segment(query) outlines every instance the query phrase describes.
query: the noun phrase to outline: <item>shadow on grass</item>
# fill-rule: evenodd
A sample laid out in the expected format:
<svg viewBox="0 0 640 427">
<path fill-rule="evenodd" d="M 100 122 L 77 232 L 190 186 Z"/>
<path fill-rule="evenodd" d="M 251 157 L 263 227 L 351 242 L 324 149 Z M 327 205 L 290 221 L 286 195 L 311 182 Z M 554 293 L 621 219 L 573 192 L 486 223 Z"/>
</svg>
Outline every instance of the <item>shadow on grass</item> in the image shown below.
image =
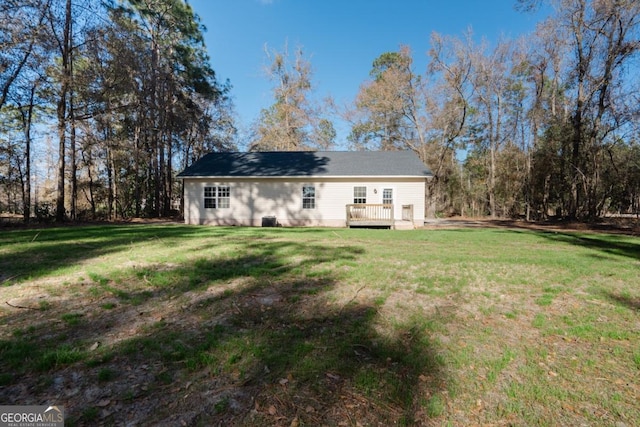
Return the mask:
<svg viewBox="0 0 640 427">
<path fill-rule="evenodd" d="M 289 235 L 317 232 L 317 229 L 267 229 L 243 227 L 212 227 L 177 225 L 140 225 L 115 225 L 73 226 L 49 228 L 18 229 L 8 230 L 0 234 L 0 246 L 6 248 L 0 255 L 0 286 L 6 286 L 29 279 L 35 279 L 49 275 L 58 270 L 77 265 L 91 259 L 110 254 L 131 250 L 139 244 L 150 243 L 164 246 L 171 245 L 179 247 L 180 243 L 192 239 L 212 239 L 208 245 L 215 246 L 216 239 L 239 238 L 255 238 L 258 232 L 260 239 L 276 238 L 284 232 Z"/>
<path fill-rule="evenodd" d="M 620 256 L 640 260 L 640 238 L 619 234 L 586 234 L 579 231 L 570 232 L 524 229 L 524 226 L 518 229 L 514 228 L 502 230 L 501 233 L 516 234 L 520 234 L 524 233 L 541 237 L 547 240 L 581 247 L 599 252 L 606 255 Z M 475 228 L 461 228 L 447 231 L 459 232 L 471 234 L 483 229 Z M 600 256 L 594 255 L 595 259 Z M 490 230 L 490 228 L 486 228 L 483 230 Z"/>
<path fill-rule="evenodd" d="M 444 225 L 452 228 L 434 229 L 435 231 L 452 232 L 464 234 L 472 234 L 484 230 L 501 229 L 506 233 L 531 233 L 545 238 L 549 240 L 560 242 L 592 249 L 610 255 L 622 256 L 640 260 L 640 238 L 633 235 L 633 229 L 609 224 L 579 224 L 555 222 L 555 221 L 536 223 L 529 223 L 515 220 L 449 221 L 444 220 Z M 596 230 L 602 233 L 585 233 L 584 230 Z M 582 226 L 582 228 L 571 229 L 575 227 Z"/>
<path fill-rule="evenodd" d="M 635 297 L 635 298 L 630 295 L 623 295 L 611 292 L 606 292 L 605 295 L 608 299 L 620 306 L 633 310 L 640 312 L 640 297 Z"/>
<path fill-rule="evenodd" d="M 0 239 L 0 246 L 7 248 L 0 257 L 0 285 L 8 285 L 27 279 L 33 279 L 46 276 L 57 270 L 72 266 L 93 258 L 130 249 L 140 242 L 157 242 L 162 245 L 164 240 L 180 240 L 203 235 L 203 229 L 194 227 L 157 225 L 100 225 L 98 226 L 78 226 L 32 229 L 20 229 L 4 231 Z M 228 232 L 224 229 L 210 229 L 205 232 L 212 237 L 223 236 Z"/>
<path fill-rule="evenodd" d="M 380 335 L 376 329 L 377 310 L 373 304 L 350 304 L 342 308 L 330 304 L 324 294 L 334 285 L 327 278 L 279 283 L 270 289 L 256 284 L 236 293 L 227 293 L 216 302 L 210 301 L 192 311 L 205 322 L 197 329 L 185 328 L 179 321 L 170 319 L 156 324 L 148 334 L 126 341 L 112 350 L 115 357 L 130 366 L 157 366 L 152 386 L 162 388 L 164 384 L 179 388 L 191 374 L 202 379 L 197 386 L 191 386 L 196 400 L 182 401 L 182 414 L 198 408 L 191 418 L 183 419 L 169 411 L 158 411 L 152 415 L 154 422 L 217 425 L 274 425 L 297 418 L 302 425 L 336 425 L 351 419 L 363 424 L 414 424 L 418 417 L 425 419 L 427 401 L 443 387 L 441 367 L 432 345 L 418 325 L 407 325 L 389 336 Z M 215 321 L 207 322 L 209 310 L 216 312 Z"/>
<path fill-rule="evenodd" d="M 332 291 L 341 283 L 341 274 L 334 266 L 342 260 L 356 261 L 366 255 L 364 248 L 343 242 L 337 247 L 310 241 L 276 240 L 279 231 L 261 232 L 259 238 L 242 230 L 235 236 L 239 251 L 216 258 L 204 258 L 159 269 L 130 267 L 119 275 L 145 285 L 144 289 L 129 291 L 126 284 L 104 280 L 102 294 L 95 295 L 80 315 L 63 315 L 79 308 L 72 298 L 45 312 L 17 311 L 2 323 L 23 326 L 10 337 L 0 340 L 0 373 L 0 400 L 9 404 L 47 402 L 64 405 L 69 415 L 69 425 L 94 425 L 98 423 L 168 425 L 290 425 L 295 419 L 300 425 L 377 424 L 415 424 L 438 415 L 437 396 L 445 387 L 446 381 L 437 352 L 421 321 L 382 330 L 375 303 L 347 298 L 338 299 Z M 113 251 L 132 237 L 128 230 L 112 230 Z M 188 226 L 185 230 L 167 230 L 180 238 L 194 231 Z M 151 229 L 139 237 L 153 238 Z M 100 308 L 115 299 L 110 309 Z"/>
<path fill-rule="evenodd" d="M 640 239 L 632 237 L 618 235 L 600 234 L 592 234 L 588 235 L 577 233 L 553 232 L 535 232 L 536 234 L 549 240 L 578 246 L 594 250 L 605 253 L 609 255 L 621 256 L 631 258 L 636 260 L 640 260 Z"/>
</svg>

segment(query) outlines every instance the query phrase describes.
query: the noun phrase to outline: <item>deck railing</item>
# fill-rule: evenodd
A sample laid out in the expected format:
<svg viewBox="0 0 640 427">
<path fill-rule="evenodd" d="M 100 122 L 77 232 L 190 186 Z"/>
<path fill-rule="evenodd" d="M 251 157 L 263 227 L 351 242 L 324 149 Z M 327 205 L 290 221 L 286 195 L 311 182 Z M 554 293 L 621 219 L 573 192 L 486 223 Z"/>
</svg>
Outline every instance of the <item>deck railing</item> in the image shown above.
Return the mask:
<svg viewBox="0 0 640 427">
<path fill-rule="evenodd" d="M 347 227 L 356 226 L 387 226 L 394 228 L 394 204 L 348 204 L 346 207 L 346 222 Z"/>
</svg>

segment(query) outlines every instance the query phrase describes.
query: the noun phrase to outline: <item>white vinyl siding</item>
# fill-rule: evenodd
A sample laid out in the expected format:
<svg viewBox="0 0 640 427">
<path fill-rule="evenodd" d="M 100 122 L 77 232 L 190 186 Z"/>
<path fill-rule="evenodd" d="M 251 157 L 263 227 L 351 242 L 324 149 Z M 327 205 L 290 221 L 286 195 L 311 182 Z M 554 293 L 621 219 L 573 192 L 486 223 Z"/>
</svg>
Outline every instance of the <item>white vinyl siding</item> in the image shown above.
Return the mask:
<svg viewBox="0 0 640 427">
<path fill-rule="evenodd" d="M 185 222 L 193 224 L 242 225 L 260 226 L 264 216 L 275 216 L 278 222 L 284 225 L 310 225 L 344 227 L 346 219 L 346 205 L 354 203 L 354 187 L 364 187 L 368 203 L 381 203 L 383 199 L 383 188 L 393 188 L 394 218 L 402 218 L 402 205 L 414 204 L 414 222 L 420 226 L 424 218 L 425 186 L 425 178 L 321 178 L 311 181 L 307 178 L 273 178 L 269 179 L 243 178 L 230 179 L 226 177 L 224 182 L 203 178 L 189 178 L 184 180 L 185 196 Z M 204 187 L 228 186 L 230 190 L 227 209 L 206 209 L 202 200 Z M 302 188 L 306 186 L 314 188 L 314 209 L 305 208 Z"/>
</svg>

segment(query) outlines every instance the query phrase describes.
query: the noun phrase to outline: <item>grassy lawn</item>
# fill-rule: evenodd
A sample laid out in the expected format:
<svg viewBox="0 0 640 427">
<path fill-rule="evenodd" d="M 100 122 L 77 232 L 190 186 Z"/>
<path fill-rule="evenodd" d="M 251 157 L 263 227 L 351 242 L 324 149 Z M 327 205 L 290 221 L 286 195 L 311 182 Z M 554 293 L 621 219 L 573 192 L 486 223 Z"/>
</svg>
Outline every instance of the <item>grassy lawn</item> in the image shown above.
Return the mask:
<svg viewBox="0 0 640 427">
<path fill-rule="evenodd" d="M 4 404 L 64 404 L 69 425 L 328 425 L 640 425 L 640 238 L 620 235 L 504 229 L 472 229 L 393 231 L 384 230 L 235 228 L 168 225 L 111 225 L 1 231 L 0 238 L 0 400 Z"/>
</svg>

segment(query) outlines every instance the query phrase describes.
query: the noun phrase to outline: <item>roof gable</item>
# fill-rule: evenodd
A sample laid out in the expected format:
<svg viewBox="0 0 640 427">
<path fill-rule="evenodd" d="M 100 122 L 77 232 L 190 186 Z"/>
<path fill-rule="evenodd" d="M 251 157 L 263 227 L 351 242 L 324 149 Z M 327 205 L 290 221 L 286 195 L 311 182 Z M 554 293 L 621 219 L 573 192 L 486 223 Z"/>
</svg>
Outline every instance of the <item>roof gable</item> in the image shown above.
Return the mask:
<svg viewBox="0 0 640 427">
<path fill-rule="evenodd" d="M 431 172 L 413 152 L 407 151 L 327 151 L 323 152 L 301 151 L 299 152 L 223 152 L 209 153 L 179 174 L 177 178 L 202 177 L 304 177 L 321 176 L 325 177 L 338 176 L 369 176 L 413 176 L 428 177 L 432 176 Z"/>
</svg>

